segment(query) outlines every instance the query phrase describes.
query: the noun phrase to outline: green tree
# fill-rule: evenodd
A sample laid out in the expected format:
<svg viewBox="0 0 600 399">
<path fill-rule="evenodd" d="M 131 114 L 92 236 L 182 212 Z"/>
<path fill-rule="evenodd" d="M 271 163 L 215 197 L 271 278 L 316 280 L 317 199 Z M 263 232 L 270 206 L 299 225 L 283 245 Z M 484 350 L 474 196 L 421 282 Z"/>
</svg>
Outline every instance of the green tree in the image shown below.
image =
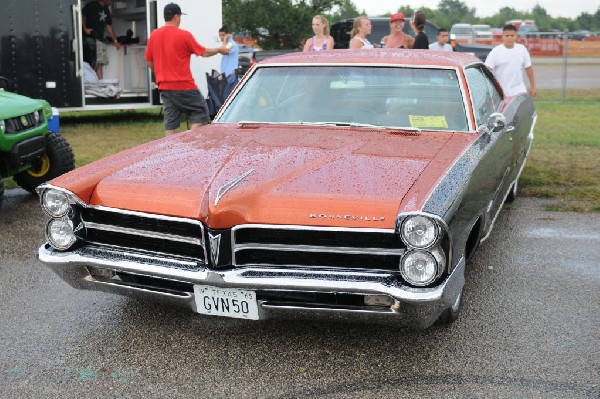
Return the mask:
<svg viewBox="0 0 600 399">
<path fill-rule="evenodd" d="M 312 35 L 311 23 L 313 15 L 320 14 L 326 14 L 333 8 L 342 4 L 344 0 L 223 0 L 223 19 L 233 32 L 249 35 L 255 39 L 258 45 L 265 49 L 290 48 L 300 48 L 307 36 Z"/>
<path fill-rule="evenodd" d="M 440 14 L 446 16 L 449 24 L 462 23 L 473 23 L 476 19 L 475 14 L 477 9 L 473 8 L 470 8 L 464 3 L 458 0 L 441 0 L 438 5 L 438 10 Z"/>
<path fill-rule="evenodd" d="M 342 0 L 341 3 L 335 12 L 331 16 L 331 21 L 334 22 L 340 20 L 357 17 L 364 14 L 364 9 L 361 13 L 356 7 L 352 0 Z"/>
</svg>

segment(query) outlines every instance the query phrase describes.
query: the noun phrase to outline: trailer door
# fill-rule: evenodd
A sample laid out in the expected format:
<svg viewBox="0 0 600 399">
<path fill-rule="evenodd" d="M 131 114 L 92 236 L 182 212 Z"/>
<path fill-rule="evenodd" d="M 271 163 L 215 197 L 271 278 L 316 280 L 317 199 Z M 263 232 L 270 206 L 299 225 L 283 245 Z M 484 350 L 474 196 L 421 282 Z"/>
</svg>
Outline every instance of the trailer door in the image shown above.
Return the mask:
<svg viewBox="0 0 600 399">
<path fill-rule="evenodd" d="M 9 0 L 3 7 L 4 18 L 0 28 L 0 75 L 9 79 L 9 90 L 31 97 L 46 99 L 51 105 L 59 107 L 80 107 L 83 99 L 81 78 L 78 74 L 80 64 L 78 47 L 79 43 L 77 36 L 81 30 L 77 24 L 78 14 L 78 0 L 55 0 L 50 2 L 30 0 Z"/>
</svg>

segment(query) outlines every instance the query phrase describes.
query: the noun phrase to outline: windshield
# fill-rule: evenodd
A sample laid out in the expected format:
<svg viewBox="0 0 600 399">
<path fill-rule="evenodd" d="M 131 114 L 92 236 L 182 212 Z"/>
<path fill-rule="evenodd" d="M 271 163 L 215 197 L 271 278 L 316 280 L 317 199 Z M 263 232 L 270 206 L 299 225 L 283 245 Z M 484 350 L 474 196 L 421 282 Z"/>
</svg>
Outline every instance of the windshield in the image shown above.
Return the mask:
<svg viewBox="0 0 600 399">
<path fill-rule="evenodd" d="M 467 121 L 459 82 L 455 70 L 450 69 L 364 66 L 294 66 L 260 67 L 244 85 L 221 115 L 215 122 L 229 123 L 250 122 L 273 123 L 340 124 L 358 124 L 404 128 L 467 131 Z"/>
</svg>

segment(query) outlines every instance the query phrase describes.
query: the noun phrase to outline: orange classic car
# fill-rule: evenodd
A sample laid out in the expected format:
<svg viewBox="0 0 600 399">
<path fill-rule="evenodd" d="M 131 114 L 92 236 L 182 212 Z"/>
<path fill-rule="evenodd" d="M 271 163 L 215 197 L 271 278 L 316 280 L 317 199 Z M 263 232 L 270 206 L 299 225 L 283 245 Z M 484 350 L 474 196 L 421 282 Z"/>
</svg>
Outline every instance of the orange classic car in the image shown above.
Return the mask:
<svg viewBox="0 0 600 399">
<path fill-rule="evenodd" d="M 73 287 L 149 297 L 181 304 L 200 314 L 257 320 L 276 315 L 313 316 L 325 314 L 396 320 L 418 328 L 455 321 L 460 311 L 466 264 L 480 243 L 487 237 L 504 202 L 514 199 L 518 179 L 532 142 L 536 115 L 531 98 L 526 94 L 506 98 L 495 78 L 479 59 L 467 54 L 412 50 L 378 49 L 297 53 L 271 58 L 253 66 L 224 104 L 212 124 L 142 145 L 74 170 L 38 188 L 42 207 L 50 217 L 46 229 L 47 243 L 39 248 L 38 258 Z"/>
</svg>

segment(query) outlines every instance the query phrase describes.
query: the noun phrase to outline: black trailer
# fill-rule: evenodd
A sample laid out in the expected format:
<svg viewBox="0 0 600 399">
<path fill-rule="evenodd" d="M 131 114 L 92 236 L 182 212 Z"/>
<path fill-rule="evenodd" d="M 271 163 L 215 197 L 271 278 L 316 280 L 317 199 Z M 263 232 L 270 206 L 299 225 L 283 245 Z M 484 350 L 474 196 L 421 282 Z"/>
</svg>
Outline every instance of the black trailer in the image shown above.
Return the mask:
<svg viewBox="0 0 600 399">
<path fill-rule="evenodd" d="M 104 68 L 105 85 L 112 84 L 119 90 L 103 91 L 84 74 L 86 67 L 83 61 L 82 9 L 89 0 L 4 0 L 3 5 L 3 22 L 0 26 L 0 76 L 8 79 L 8 90 L 33 98 L 43 98 L 56 107 L 64 109 L 126 109 L 148 107 L 159 104 L 159 97 L 144 59 L 145 45 L 151 31 L 164 23 L 161 11 L 168 0 L 114 0 L 111 10 L 115 35 L 129 38 L 120 49 L 108 44 L 109 65 Z M 214 41 L 221 23 L 221 0 L 210 0 L 199 2 L 195 0 L 177 0 L 186 13 L 187 25 L 181 27 L 190 30 L 201 43 L 208 47 L 214 47 Z M 200 88 L 206 90 L 205 73 L 216 67 L 216 60 L 195 67 L 192 61 L 192 69 Z"/>
</svg>

